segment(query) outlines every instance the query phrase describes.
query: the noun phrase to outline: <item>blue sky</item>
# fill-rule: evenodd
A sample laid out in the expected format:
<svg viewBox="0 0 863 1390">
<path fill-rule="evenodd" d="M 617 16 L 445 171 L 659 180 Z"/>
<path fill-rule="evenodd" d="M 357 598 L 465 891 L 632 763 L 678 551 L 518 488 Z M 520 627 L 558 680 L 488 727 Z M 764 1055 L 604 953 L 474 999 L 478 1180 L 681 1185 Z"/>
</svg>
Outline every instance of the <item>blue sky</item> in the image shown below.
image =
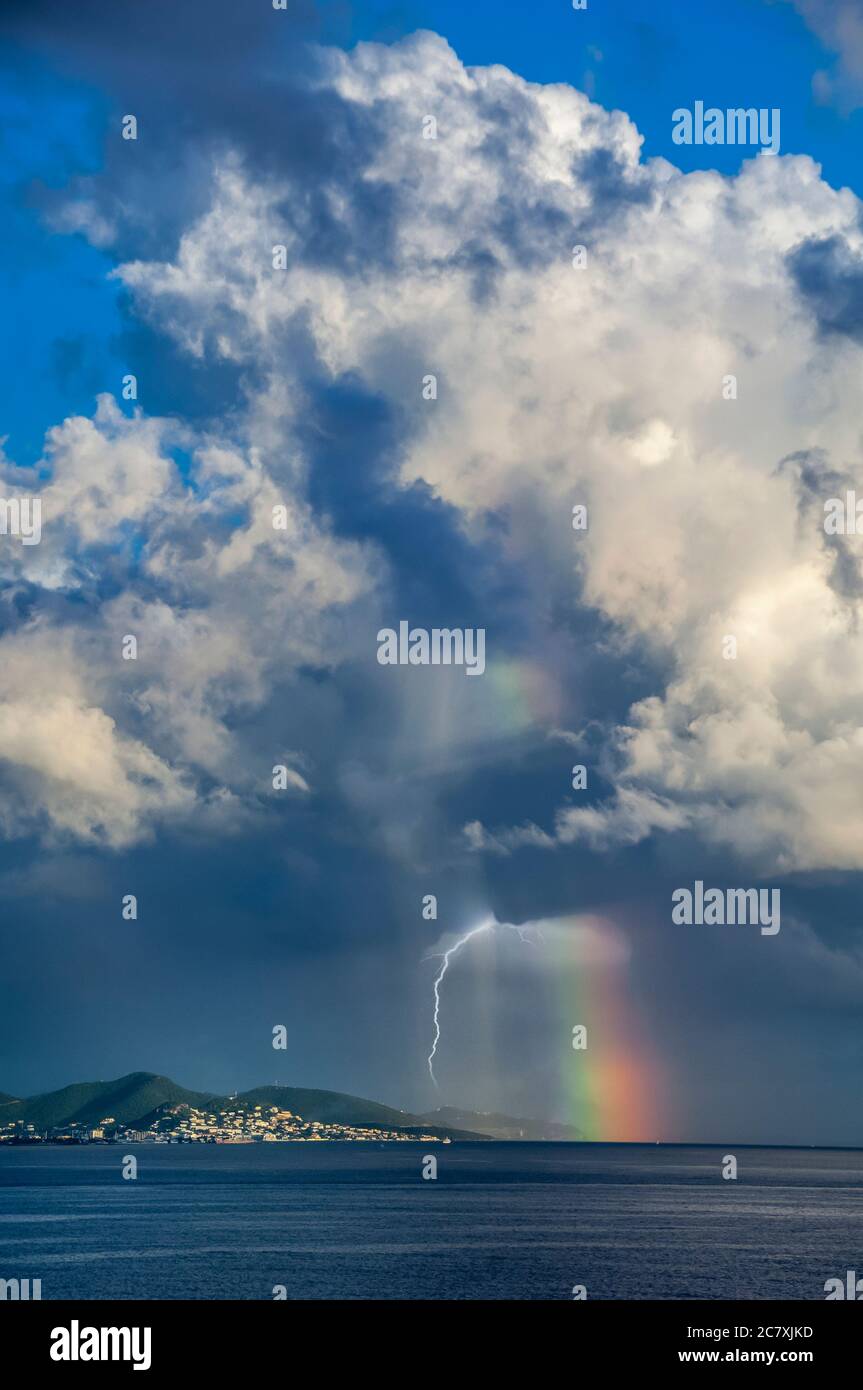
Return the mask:
<svg viewBox="0 0 863 1390">
<path fill-rule="evenodd" d="M 113 265 L 109 257 L 77 236 L 59 235 L 46 226 L 40 208 L 42 191 L 62 187 L 76 174 L 100 168 L 107 104 L 92 87 L 57 77 L 45 63 L 31 58 L 20 65 L 19 55 L 6 51 L 2 77 L 3 170 L 2 207 L 5 251 L 3 277 L 4 317 L 11 330 L 3 335 L 2 370 L 11 410 L 4 427 L 10 448 L 22 463 L 35 463 L 41 456 L 47 421 L 92 407 L 94 395 L 117 362 L 110 343 L 120 327 L 116 288 L 107 280 Z"/>
</svg>

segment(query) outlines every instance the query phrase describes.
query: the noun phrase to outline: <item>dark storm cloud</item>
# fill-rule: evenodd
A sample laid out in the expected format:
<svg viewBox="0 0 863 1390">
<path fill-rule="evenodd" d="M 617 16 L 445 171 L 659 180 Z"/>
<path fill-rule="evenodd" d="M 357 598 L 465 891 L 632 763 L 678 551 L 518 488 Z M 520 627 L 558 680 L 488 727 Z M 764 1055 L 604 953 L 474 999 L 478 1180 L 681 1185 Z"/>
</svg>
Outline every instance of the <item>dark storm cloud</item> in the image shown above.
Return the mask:
<svg viewBox="0 0 863 1390">
<path fill-rule="evenodd" d="M 845 237 L 834 235 L 824 238 L 807 240 L 789 256 L 789 268 L 805 302 L 814 316 L 820 331 L 826 336 L 835 335 L 847 336 L 859 342 L 863 340 L 863 260 L 852 251 Z"/>
<path fill-rule="evenodd" d="M 392 584 L 402 610 L 414 623 L 473 625 L 493 611 L 501 632 L 506 625 L 507 576 L 495 572 L 493 554 L 468 539 L 457 510 L 440 499 L 421 481 L 406 487 L 399 482 L 398 469 L 413 427 L 410 417 L 384 397 L 370 393 L 360 380 L 348 378 L 307 387 L 308 408 L 298 435 L 310 460 L 309 497 L 317 512 L 331 519 L 338 534 L 374 540 L 386 554 L 392 570 Z"/>
<path fill-rule="evenodd" d="M 799 497 L 798 506 L 802 525 L 814 528 L 823 539 L 824 546 L 833 556 L 833 564 L 829 579 L 830 586 L 841 598 L 853 602 L 863 596 L 863 560 L 853 538 L 838 533 L 832 534 L 824 531 L 825 503 L 834 498 L 845 499 L 846 491 L 854 488 L 853 477 L 832 467 L 823 452 L 818 450 L 803 450 L 795 453 L 780 461 L 776 473 L 789 473 L 795 478 Z"/>
<path fill-rule="evenodd" d="M 310 264 L 338 264 L 346 273 L 371 258 L 385 260 L 392 231 L 395 193 L 390 184 L 365 180 L 364 172 L 382 145 L 380 125 L 387 117 L 384 105 L 361 110 L 319 83 L 322 52 L 310 43 L 321 36 L 323 8 L 302 1 L 278 12 L 266 5 L 244 6 L 225 0 L 203 6 L 173 4 L 173 0 L 115 5 L 96 0 L 74 7 L 42 0 L 35 4 L 11 4 L 0 18 L 0 35 L 41 51 L 56 68 L 98 84 L 114 96 L 115 129 L 106 133 L 104 176 L 72 182 L 71 189 L 94 197 L 106 218 L 122 234 L 114 248 L 122 258 L 163 254 L 185 225 L 204 209 L 212 158 L 230 147 L 262 175 L 289 177 L 302 192 L 286 202 L 282 215 L 299 234 Z M 128 144 L 119 139 L 119 118 L 128 113 L 136 115 L 140 132 L 130 161 Z M 49 209 L 56 196 L 46 189 L 38 195 Z M 158 184 L 160 195 L 155 207 L 148 191 Z"/>
<path fill-rule="evenodd" d="M 232 410 L 244 401 L 244 383 L 254 376 L 251 369 L 223 359 L 202 360 L 182 351 L 178 345 L 133 315 L 127 296 L 122 296 L 120 305 L 125 327 L 114 337 L 112 345 L 125 373 L 134 373 L 139 383 L 140 401 L 150 415 L 179 417 L 192 426 L 205 425 L 217 412 L 230 429 Z"/>
<path fill-rule="evenodd" d="M 639 165 L 634 170 L 626 167 L 613 151 L 602 147 L 598 147 L 573 160 L 574 176 L 590 190 L 592 214 L 588 225 L 596 234 L 606 222 L 628 208 L 647 205 L 655 200 L 655 190 Z"/>
</svg>

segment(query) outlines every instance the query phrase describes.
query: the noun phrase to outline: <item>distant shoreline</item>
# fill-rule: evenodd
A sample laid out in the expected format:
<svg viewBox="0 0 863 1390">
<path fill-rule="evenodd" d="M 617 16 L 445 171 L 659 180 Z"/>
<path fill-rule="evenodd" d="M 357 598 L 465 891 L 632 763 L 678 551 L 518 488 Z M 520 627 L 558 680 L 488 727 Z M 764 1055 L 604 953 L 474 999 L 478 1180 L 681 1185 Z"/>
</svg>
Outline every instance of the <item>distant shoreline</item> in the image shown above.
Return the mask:
<svg viewBox="0 0 863 1390">
<path fill-rule="evenodd" d="M 86 1140 L 0 1139 L 0 1150 L 16 1148 L 44 1148 L 67 1149 L 110 1147 L 185 1148 L 262 1148 L 305 1145 L 351 1145 L 364 1148 L 376 1145 L 416 1145 L 443 1144 L 462 1147 L 521 1147 L 536 1145 L 559 1148 L 604 1150 L 609 1149 L 688 1150 L 692 1149 L 801 1152 L 863 1153 L 863 1145 L 783 1143 L 691 1141 L 527 1139 L 503 1139 L 484 1137 L 465 1139 L 432 1136 L 389 1139 L 383 1133 L 364 1139 L 347 1139 L 337 1138 L 260 1140 L 256 1139 L 204 1140 L 106 1139 Z"/>
<path fill-rule="evenodd" d="M 863 1151 L 863 1144 L 740 1141 L 736 1140 L 663 1140 L 655 1135 L 642 1140 L 588 1139 L 577 1126 L 535 1117 L 525 1118 L 443 1105 L 433 1112 L 415 1113 L 346 1093 L 276 1083 L 226 1095 L 188 1089 L 154 1072 L 133 1072 L 111 1081 L 82 1082 L 26 1098 L 0 1094 L 0 1147 L 36 1144 L 77 1147 L 91 1143 L 150 1144 L 349 1143 L 483 1143 L 573 1146 L 596 1151 L 611 1148 L 710 1149 L 828 1151 L 855 1153 Z"/>
</svg>

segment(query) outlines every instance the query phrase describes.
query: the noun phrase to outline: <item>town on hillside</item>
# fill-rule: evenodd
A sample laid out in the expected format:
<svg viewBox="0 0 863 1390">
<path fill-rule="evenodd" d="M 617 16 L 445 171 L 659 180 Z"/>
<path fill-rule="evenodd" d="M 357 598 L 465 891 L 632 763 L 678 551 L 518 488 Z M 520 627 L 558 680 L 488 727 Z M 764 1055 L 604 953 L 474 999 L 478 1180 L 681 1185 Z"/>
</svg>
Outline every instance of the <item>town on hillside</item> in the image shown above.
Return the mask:
<svg viewBox="0 0 863 1390">
<path fill-rule="evenodd" d="M 288 1110 L 260 1105 L 224 1111 L 212 1112 L 185 1104 L 167 1104 L 156 1110 L 145 1128 L 122 1125 L 109 1115 L 94 1123 L 70 1123 L 42 1130 L 33 1124 L 19 1121 L 0 1126 L 0 1143 L 23 1144 L 46 1143 L 78 1144 L 89 1143 L 232 1143 L 330 1141 L 441 1142 L 441 1135 L 308 1120 Z M 442 1142 L 451 1142 L 447 1135 Z"/>
</svg>

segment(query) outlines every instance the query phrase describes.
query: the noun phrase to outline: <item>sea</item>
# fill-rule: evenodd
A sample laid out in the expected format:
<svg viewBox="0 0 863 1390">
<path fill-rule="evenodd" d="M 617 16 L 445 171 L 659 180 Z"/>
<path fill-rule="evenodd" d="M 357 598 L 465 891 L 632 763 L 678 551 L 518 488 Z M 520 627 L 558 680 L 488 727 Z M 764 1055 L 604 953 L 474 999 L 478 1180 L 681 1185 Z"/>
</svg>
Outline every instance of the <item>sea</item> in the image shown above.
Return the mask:
<svg viewBox="0 0 863 1390">
<path fill-rule="evenodd" d="M 825 1299 L 824 1282 L 863 1268 L 863 1150 L 735 1147 L 737 1178 L 721 1177 L 728 1149 L 666 1145 L 515 1143 L 319 1143 L 234 1145 L 119 1145 L 0 1147 L 0 1278 L 40 1279 L 43 1299 L 344 1300 L 570 1300 L 582 1289 L 591 1300 Z M 137 1159 L 137 1178 L 123 1179 L 124 1159 Z M 437 1177 L 423 1178 L 429 1155 L 437 1159 Z"/>
</svg>

